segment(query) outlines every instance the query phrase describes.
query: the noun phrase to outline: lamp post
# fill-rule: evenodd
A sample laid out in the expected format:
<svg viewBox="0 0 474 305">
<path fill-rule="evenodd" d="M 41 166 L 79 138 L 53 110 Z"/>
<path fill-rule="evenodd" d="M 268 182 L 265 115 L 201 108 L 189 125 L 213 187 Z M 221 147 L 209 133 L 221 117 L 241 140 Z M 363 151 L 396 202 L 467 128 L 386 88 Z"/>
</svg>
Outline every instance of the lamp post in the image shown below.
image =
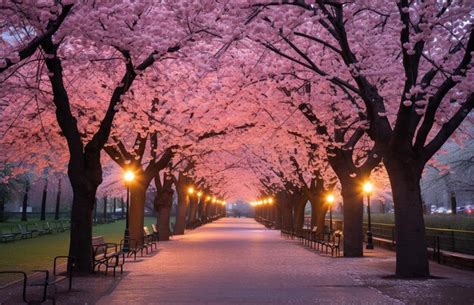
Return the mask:
<svg viewBox="0 0 474 305">
<path fill-rule="evenodd" d="M 124 244 L 122 250 L 124 252 L 128 253 L 130 248 L 129 241 L 129 218 L 130 198 L 130 185 L 133 180 L 134 180 L 135 176 L 135 175 L 132 171 L 128 170 L 129 171 L 126 171 L 124 175 L 124 179 L 127 189 L 126 208 L 127 206 L 126 213 L 126 223 L 124 235 Z"/>
<path fill-rule="evenodd" d="M 326 198 L 327 203 L 329 207 L 329 213 L 330 219 L 329 230 L 331 233 L 333 229 L 332 222 L 332 206 L 335 199 L 334 196 L 335 195 L 329 194 Z"/>
<path fill-rule="evenodd" d="M 367 204 L 368 222 L 367 241 L 366 249 L 374 249 L 373 238 L 373 234 L 371 228 L 371 217 L 370 200 L 370 196 L 373 189 L 373 185 L 369 182 L 366 182 L 363 187 L 364 192 L 367 196 Z"/>
</svg>

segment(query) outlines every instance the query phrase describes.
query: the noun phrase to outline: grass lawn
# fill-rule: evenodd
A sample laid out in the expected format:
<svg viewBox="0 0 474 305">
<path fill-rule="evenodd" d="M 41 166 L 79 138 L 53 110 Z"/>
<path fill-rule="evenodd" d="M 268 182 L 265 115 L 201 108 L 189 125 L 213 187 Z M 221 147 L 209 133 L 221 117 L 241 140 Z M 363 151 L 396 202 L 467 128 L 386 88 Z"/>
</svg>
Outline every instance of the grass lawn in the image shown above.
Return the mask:
<svg viewBox="0 0 474 305">
<path fill-rule="evenodd" d="M 35 237 L 31 239 L 21 240 L 17 240 L 13 242 L 5 243 L 0 243 L 0 270 L 20 270 L 30 272 L 34 269 L 49 269 L 53 267 L 53 260 L 55 256 L 62 255 L 67 255 L 69 244 L 69 237 L 70 231 L 62 233 L 56 233 Z M 103 235 L 106 241 L 111 242 L 119 243 L 123 237 L 125 225 L 125 220 L 120 220 L 109 224 L 97 225 L 93 227 L 93 236 Z M 0 278 L 0 286 L 14 279 L 10 276 L 2 275 Z M 151 224 L 156 222 L 156 218 L 152 217 L 145 217 L 145 224 L 151 228 Z M 7 226 L 16 225 L 17 221 L 2 223 L 1 226 Z M 40 222 L 32 220 L 32 222 Z"/>
</svg>

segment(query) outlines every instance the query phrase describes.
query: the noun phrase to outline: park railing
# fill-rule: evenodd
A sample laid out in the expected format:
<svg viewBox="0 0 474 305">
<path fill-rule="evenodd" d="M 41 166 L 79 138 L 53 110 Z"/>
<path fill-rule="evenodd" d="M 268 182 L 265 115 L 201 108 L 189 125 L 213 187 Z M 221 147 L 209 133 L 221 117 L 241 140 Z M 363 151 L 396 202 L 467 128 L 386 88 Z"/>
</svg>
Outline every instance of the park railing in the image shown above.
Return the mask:
<svg viewBox="0 0 474 305">
<path fill-rule="evenodd" d="M 426 227 L 425 229 L 426 233 L 426 244 L 430 248 L 466 254 L 470 255 L 474 255 L 474 231 L 461 230 Z M 372 232 L 374 237 L 389 240 L 395 245 L 396 235 L 396 229 L 394 224 L 372 223 Z M 342 220 L 333 220 L 333 229 L 343 229 Z M 364 222 L 364 232 L 366 232 L 368 223 Z M 329 225 L 329 221 L 327 219 L 325 224 Z"/>
</svg>

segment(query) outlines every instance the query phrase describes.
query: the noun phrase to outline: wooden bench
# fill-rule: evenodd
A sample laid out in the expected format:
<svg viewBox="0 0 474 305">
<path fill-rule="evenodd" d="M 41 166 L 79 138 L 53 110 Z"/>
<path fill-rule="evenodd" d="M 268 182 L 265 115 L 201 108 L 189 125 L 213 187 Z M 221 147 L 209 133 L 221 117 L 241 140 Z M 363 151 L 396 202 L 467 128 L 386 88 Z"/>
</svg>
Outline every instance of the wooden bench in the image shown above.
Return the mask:
<svg viewBox="0 0 474 305">
<path fill-rule="evenodd" d="M 48 298 L 52 300 L 54 305 L 56 300 L 56 291 L 57 293 L 56 284 L 62 281 L 68 280 L 68 291 L 72 291 L 73 267 L 74 269 L 75 259 L 70 256 L 58 256 L 54 258 L 53 271 L 52 275 L 48 270 L 35 270 L 33 271 L 45 273 L 45 277 L 42 279 L 32 280 L 28 286 L 36 286 L 43 287 L 43 302 Z M 57 261 L 60 259 L 66 259 L 67 263 L 66 272 L 59 272 Z M 48 287 L 54 287 L 54 291 L 47 297 Z"/>
<path fill-rule="evenodd" d="M 157 228 L 156 224 L 152 224 L 151 227 L 152 225 L 153 235 L 155 236 L 156 240 L 159 240 L 159 232 Z"/>
<path fill-rule="evenodd" d="M 33 238 L 33 231 L 28 230 L 28 229 L 20 224 L 18 224 L 19 234 L 21 235 L 21 239 Z"/>
<path fill-rule="evenodd" d="M 125 252 L 121 251 L 116 243 L 109 243 L 105 242 L 103 236 L 97 236 L 92 238 L 93 267 L 94 272 L 97 266 L 97 271 L 100 271 L 100 267 L 103 266 L 105 267 L 105 275 L 107 275 L 109 269 L 113 269 L 113 276 L 115 277 L 116 272 L 116 268 L 120 267 L 120 272 L 123 273 L 123 266 L 125 262 Z"/>
<path fill-rule="evenodd" d="M 152 252 L 154 246 L 156 250 L 157 248 L 157 244 L 158 240 L 157 236 L 154 235 L 156 234 L 151 233 L 148 227 L 146 226 L 144 226 L 144 239 L 146 242 L 146 244 L 150 245 L 151 249 Z"/>
<path fill-rule="evenodd" d="M 30 304 L 43 303 L 48 299 L 52 300 L 52 304 L 56 304 L 56 292 L 57 294 L 56 284 L 64 280 L 69 279 L 68 290 L 71 291 L 72 289 L 72 272 L 74 265 L 74 258 L 69 256 L 58 256 L 54 258 L 54 259 L 53 275 L 52 273 L 51 275 L 49 270 L 31 270 L 37 272 L 30 277 L 31 280 L 28 280 L 28 277 L 25 272 L 21 271 L 0 271 L 0 274 L 18 274 L 22 275 L 22 300 L 26 303 Z M 41 300 L 27 300 L 26 294 L 27 292 L 27 285 L 31 287 L 42 287 L 42 296 Z M 67 267 L 65 272 L 60 273 L 58 270 L 57 260 L 67 258 Z M 48 295 L 48 287 L 54 287 L 54 290 Z M 37 274 L 44 274 L 42 276 Z M 1 290 L 4 287 L 0 287 Z"/>
<path fill-rule="evenodd" d="M 27 278 L 27 276 L 25 272 L 21 271 L 0 271 L 0 275 L 3 274 L 20 274 L 22 277 L 22 298 L 23 302 L 28 303 L 30 303 L 29 302 L 26 297 Z M 8 283 L 7 285 L 1 286 L 0 287 L 0 291 L 4 288 L 6 288 L 10 286 Z"/>
<path fill-rule="evenodd" d="M 38 227 L 37 223 L 33 223 L 35 224 L 28 224 L 26 225 L 26 229 L 34 234 L 34 233 L 38 233 L 36 234 L 40 235 L 44 234 L 44 230 L 43 232 L 42 228 Z"/>
<path fill-rule="evenodd" d="M 61 222 L 56 221 L 51 223 L 51 227 L 56 233 L 65 232 L 65 230 L 62 225 Z"/>
<path fill-rule="evenodd" d="M 43 228 L 44 234 L 51 234 L 53 233 L 53 229 L 50 225 L 49 222 L 45 222 L 44 224 L 43 222 Z"/>
<path fill-rule="evenodd" d="M 338 230 L 337 230 L 331 235 L 331 239 L 323 244 L 326 248 L 326 254 L 328 254 L 328 249 L 331 249 L 331 256 L 334 256 L 335 253 L 337 257 L 338 255 L 339 257 L 340 249 L 341 240 L 343 235 L 342 231 Z"/>
<path fill-rule="evenodd" d="M 6 229 L 2 229 L 0 233 L 0 242 L 4 242 L 15 241 L 16 237 L 17 234 L 13 233 L 13 232 L 10 227 L 10 232 L 6 231 Z"/>
</svg>

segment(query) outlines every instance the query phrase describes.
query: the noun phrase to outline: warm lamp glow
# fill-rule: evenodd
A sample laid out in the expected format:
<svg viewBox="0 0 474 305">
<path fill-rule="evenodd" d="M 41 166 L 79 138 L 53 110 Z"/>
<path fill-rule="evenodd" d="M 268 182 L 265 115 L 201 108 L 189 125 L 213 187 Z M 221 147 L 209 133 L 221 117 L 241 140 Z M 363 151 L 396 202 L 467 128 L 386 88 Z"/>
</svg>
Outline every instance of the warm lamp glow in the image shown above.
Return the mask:
<svg viewBox="0 0 474 305">
<path fill-rule="evenodd" d="M 201 197 L 203 194 L 200 190 L 197 194 L 198 197 Z"/>
<path fill-rule="evenodd" d="M 365 182 L 367 183 L 364 183 L 363 188 L 364 193 L 369 194 L 371 193 L 373 189 L 373 185 L 369 182 Z"/>
<path fill-rule="evenodd" d="M 188 189 L 188 193 L 191 194 L 195 193 L 194 192 L 194 188 L 193 187 L 189 187 Z"/>
<path fill-rule="evenodd" d="M 214 196 L 212 199 L 212 203 L 216 203 L 216 198 Z"/>
<path fill-rule="evenodd" d="M 124 173 L 124 180 L 127 182 L 132 182 L 135 178 L 135 174 L 131 171 L 129 170 Z"/>
<path fill-rule="evenodd" d="M 330 206 L 331 205 L 332 205 L 335 199 L 334 195 L 330 194 L 328 195 L 327 195 L 326 200 Z"/>
<path fill-rule="evenodd" d="M 273 198 L 268 198 L 268 200 L 267 200 L 269 204 L 272 204 L 273 202 Z"/>
<path fill-rule="evenodd" d="M 224 205 L 226 205 L 226 201 L 224 201 L 226 200 L 222 201 L 222 205 L 226 206 Z"/>
<path fill-rule="evenodd" d="M 211 200 L 211 196 L 206 196 L 206 201 L 207 201 Z"/>
</svg>

